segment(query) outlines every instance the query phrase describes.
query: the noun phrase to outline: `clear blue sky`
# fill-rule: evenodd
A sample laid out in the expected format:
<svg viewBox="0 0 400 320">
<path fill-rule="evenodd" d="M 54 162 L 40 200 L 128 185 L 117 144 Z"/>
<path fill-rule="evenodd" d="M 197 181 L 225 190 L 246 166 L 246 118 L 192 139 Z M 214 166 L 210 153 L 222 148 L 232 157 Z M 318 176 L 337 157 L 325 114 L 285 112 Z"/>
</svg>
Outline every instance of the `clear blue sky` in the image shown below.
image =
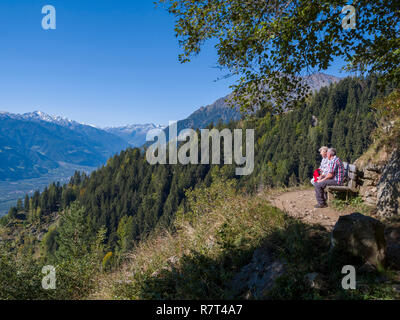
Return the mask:
<svg viewBox="0 0 400 320">
<path fill-rule="evenodd" d="M 183 119 L 201 106 L 209 104 L 229 93 L 233 79 L 217 81 L 224 73 L 215 68 L 217 57 L 214 48 L 209 46 L 189 64 L 178 63 L 179 46 L 173 30 L 174 17 L 161 7 L 156 8 L 152 0 L 0 0 L 0 110 L 15 113 L 21 113 L 39 110 L 101 127 L 150 122 L 165 124 L 170 120 Z M 57 29 L 44 31 L 41 26 L 42 7 L 47 4 L 55 6 L 57 15 Z M 341 76 L 337 62 L 327 73 Z"/>
</svg>

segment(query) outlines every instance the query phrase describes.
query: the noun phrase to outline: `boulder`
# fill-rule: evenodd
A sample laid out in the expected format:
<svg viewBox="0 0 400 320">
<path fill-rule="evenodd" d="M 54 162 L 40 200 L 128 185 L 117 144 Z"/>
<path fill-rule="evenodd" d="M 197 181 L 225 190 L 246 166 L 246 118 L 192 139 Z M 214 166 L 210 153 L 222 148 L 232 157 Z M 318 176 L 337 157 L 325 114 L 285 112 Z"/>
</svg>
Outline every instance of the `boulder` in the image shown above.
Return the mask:
<svg viewBox="0 0 400 320">
<path fill-rule="evenodd" d="M 272 255 L 268 251 L 263 248 L 258 248 L 254 253 L 251 262 L 240 270 L 240 272 L 235 275 L 229 286 L 231 291 L 235 297 L 240 296 L 244 297 L 246 299 L 261 299 L 265 297 L 273 286 L 277 278 L 285 273 L 285 264 L 281 261 L 273 259 Z"/>
<path fill-rule="evenodd" d="M 360 258 L 363 263 L 369 263 L 375 267 L 384 266 L 386 259 L 386 244 L 384 232 L 386 227 L 379 221 L 371 217 L 366 216 L 357 212 L 349 215 L 340 216 L 332 231 L 331 238 L 332 247 L 338 249 L 345 251 L 356 257 Z"/>
</svg>

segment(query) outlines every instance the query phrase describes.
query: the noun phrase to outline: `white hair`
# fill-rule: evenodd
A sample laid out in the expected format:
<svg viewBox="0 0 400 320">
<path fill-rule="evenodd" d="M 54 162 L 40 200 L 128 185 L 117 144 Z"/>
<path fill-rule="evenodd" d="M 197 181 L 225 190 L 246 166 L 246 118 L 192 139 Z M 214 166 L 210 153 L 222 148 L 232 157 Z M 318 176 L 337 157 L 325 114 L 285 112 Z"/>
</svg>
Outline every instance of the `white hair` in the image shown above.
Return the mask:
<svg viewBox="0 0 400 320">
<path fill-rule="evenodd" d="M 328 151 L 328 153 L 334 156 L 336 155 L 336 149 L 334 148 L 329 148 Z"/>
</svg>

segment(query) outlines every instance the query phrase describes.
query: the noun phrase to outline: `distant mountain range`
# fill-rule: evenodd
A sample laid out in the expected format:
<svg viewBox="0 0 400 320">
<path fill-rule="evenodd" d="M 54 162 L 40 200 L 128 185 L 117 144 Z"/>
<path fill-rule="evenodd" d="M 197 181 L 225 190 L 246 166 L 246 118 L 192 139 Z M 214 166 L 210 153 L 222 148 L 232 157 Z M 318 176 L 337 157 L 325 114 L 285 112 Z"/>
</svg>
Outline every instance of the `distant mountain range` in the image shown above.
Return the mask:
<svg viewBox="0 0 400 320">
<path fill-rule="evenodd" d="M 212 104 L 207 106 L 203 106 L 191 114 L 188 118 L 178 121 L 178 132 L 187 128 L 204 128 L 212 123 L 216 124 L 220 122 L 225 123 L 239 120 L 241 117 L 239 110 L 230 108 L 225 102 L 226 97 L 219 99 Z M 133 147 L 140 147 L 146 144 L 146 136 L 147 132 L 153 129 L 165 130 L 167 137 L 168 137 L 168 127 L 151 123 L 147 124 L 136 124 L 118 127 L 110 127 L 104 128 L 104 130 L 121 138 L 128 142 Z"/>
<path fill-rule="evenodd" d="M 191 114 L 188 118 L 178 121 L 178 132 L 183 129 L 189 128 L 200 129 L 207 127 L 211 123 L 217 124 L 221 122 L 222 123 L 227 123 L 231 121 L 237 121 L 241 119 L 241 115 L 240 111 L 236 108 L 232 108 L 227 104 L 226 100 L 228 96 L 226 96 L 217 100 L 213 103 L 209 105 L 200 107 L 200 108 Z"/>
<path fill-rule="evenodd" d="M 58 167 L 60 162 L 83 166 L 94 167 L 102 165 L 111 155 L 126 148 L 128 144 L 123 139 L 97 128 L 59 117 L 53 117 L 40 111 L 20 115 L 4 112 L 0 113 L 0 180 L 14 180 L 34 178 L 39 177 L 49 171 Z"/>
<path fill-rule="evenodd" d="M 187 128 L 200 129 L 207 127 L 212 121 L 215 125 L 220 122 L 227 123 L 230 121 L 236 121 L 241 119 L 241 114 L 238 108 L 232 108 L 226 102 L 230 95 L 224 97 L 217 100 L 212 104 L 200 108 L 193 113 L 187 118 L 177 122 L 178 133 L 182 130 Z M 328 86 L 331 84 L 339 82 L 341 78 L 326 74 L 320 73 L 315 73 L 304 78 L 304 82 L 309 85 L 311 92 L 318 91 L 323 87 Z M 169 126 L 164 129 L 168 138 Z"/>
<path fill-rule="evenodd" d="M 146 139 L 146 135 L 148 131 L 155 129 L 159 129 L 161 130 L 165 128 L 165 126 L 158 125 L 151 123 L 147 124 L 134 124 L 125 126 L 117 127 L 107 127 L 103 129 L 107 132 L 113 134 L 125 140 L 130 146 L 135 147 L 141 147 L 145 143 Z"/>
<path fill-rule="evenodd" d="M 322 73 L 315 73 L 311 75 L 304 77 L 304 81 L 310 86 L 311 91 L 318 91 L 323 87 L 329 86 L 331 84 L 339 82 L 341 78 L 335 76 Z"/>
</svg>

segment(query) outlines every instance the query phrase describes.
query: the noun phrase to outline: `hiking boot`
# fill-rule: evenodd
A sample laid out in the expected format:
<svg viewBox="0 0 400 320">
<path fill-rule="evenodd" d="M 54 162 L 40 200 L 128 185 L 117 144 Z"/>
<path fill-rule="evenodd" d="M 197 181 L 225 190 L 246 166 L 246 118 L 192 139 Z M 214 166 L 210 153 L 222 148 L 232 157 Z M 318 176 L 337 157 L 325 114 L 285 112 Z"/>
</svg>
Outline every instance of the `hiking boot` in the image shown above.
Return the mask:
<svg viewBox="0 0 400 320">
<path fill-rule="evenodd" d="M 313 207 L 315 208 L 324 208 L 329 207 L 325 204 L 318 204 Z"/>
</svg>

